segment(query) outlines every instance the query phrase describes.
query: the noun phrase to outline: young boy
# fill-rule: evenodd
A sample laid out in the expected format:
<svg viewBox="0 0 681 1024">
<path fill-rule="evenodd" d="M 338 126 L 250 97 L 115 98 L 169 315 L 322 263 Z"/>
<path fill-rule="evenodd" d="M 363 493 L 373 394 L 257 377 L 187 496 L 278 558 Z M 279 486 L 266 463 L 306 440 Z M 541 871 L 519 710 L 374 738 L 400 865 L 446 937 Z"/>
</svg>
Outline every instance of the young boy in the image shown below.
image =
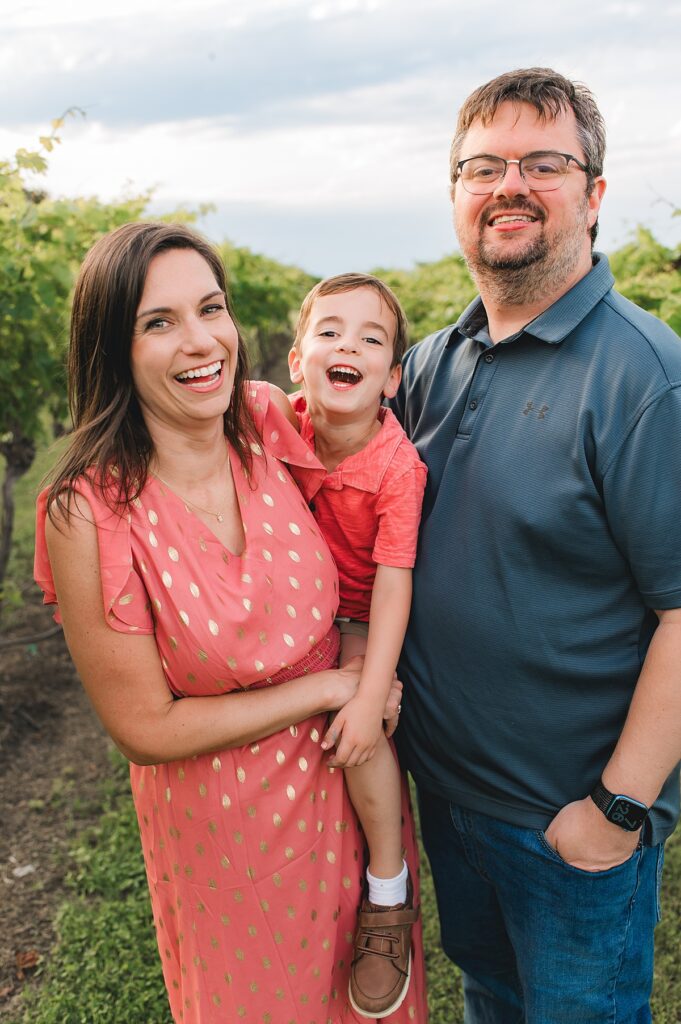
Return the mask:
<svg viewBox="0 0 681 1024">
<path fill-rule="evenodd" d="M 358 692 L 334 717 L 322 746 L 337 747 L 333 763 L 345 768 L 348 789 L 369 847 L 368 894 L 361 908 L 350 982 L 350 1004 L 366 1017 L 385 1017 L 402 1003 L 409 983 L 411 927 L 416 918 L 406 863 L 402 859 L 399 769 L 382 728 L 382 715 L 404 637 L 411 602 L 411 570 L 414 563 L 426 468 L 391 412 L 381 405 L 382 398 L 395 395 L 401 378 L 400 361 L 407 343 L 407 321 L 395 295 L 383 282 L 370 275 L 346 274 L 326 279 L 313 288 L 302 304 L 294 345 L 289 354 L 290 379 L 303 390 L 291 399 L 303 436 L 319 460 L 317 473 L 292 468 L 337 563 L 340 585 L 339 626 L 342 634 L 341 665 L 355 655 L 365 655 Z"/>
</svg>

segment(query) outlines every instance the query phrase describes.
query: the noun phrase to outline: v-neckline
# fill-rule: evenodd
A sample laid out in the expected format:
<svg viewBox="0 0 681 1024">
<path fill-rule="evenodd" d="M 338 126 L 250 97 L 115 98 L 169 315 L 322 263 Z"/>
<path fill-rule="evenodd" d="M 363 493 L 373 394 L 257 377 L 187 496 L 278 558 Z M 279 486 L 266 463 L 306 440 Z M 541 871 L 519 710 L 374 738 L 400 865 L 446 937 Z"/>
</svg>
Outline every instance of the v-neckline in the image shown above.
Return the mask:
<svg viewBox="0 0 681 1024">
<path fill-rule="evenodd" d="M 179 503 L 199 526 L 204 531 L 209 534 L 208 539 L 219 545 L 231 558 L 242 559 L 245 555 L 248 547 L 246 532 L 243 519 L 243 515 L 235 471 L 232 446 L 226 441 L 229 468 L 231 473 L 243 540 L 243 545 L 239 553 L 234 551 L 218 537 L 211 526 L 198 516 L 189 502 L 173 490 L 171 486 L 154 474 L 150 473 L 156 484 L 163 497 L 168 494 Z"/>
</svg>

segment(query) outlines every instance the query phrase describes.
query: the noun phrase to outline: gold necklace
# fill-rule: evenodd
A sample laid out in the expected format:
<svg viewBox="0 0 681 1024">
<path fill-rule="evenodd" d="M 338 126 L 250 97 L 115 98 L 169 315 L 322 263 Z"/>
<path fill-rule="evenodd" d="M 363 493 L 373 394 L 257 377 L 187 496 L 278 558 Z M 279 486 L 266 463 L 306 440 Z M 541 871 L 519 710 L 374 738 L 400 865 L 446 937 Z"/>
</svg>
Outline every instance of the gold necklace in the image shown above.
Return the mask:
<svg viewBox="0 0 681 1024">
<path fill-rule="evenodd" d="M 151 471 L 153 476 L 168 488 L 187 505 L 204 513 L 214 517 L 218 523 L 222 523 L 224 520 L 224 513 L 220 511 L 213 511 L 202 507 L 191 501 L 178 493 L 174 487 L 173 487 L 156 473 Z"/>
</svg>

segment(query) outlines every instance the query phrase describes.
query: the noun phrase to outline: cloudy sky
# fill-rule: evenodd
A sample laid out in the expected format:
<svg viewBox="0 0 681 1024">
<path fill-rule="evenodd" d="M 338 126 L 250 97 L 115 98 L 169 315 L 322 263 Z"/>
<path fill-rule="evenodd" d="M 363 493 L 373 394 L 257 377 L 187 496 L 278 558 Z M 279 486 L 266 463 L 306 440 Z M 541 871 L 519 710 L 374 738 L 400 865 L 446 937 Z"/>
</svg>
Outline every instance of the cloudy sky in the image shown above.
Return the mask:
<svg viewBox="0 0 681 1024">
<path fill-rule="evenodd" d="M 411 266 L 416 260 L 432 260 L 455 249 L 447 189 L 448 149 L 458 107 L 471 90 L 504 69 L 541 64 L 587 82 L 597 96 L 608 126 L 607 195 L 601 218 L 601 246 L 607 250 L 625 241 L 637 223 L 647 223 L 667 245 L 681 239 L 681 218 L 671 219 L 672 206 L 681 206 L 681 0 L 573 0 L 569 3 L 528 0 L 309 0 L 121 0 L 105 5 L 92 0 L 0 0 L 0 157 L 10 156 L 19 145 L 33 148 L 52 120 L 69 107 L 80 107 L 86 116 L 69 118 L 61 133 L 63 144 L 51 159 L 47 187 L 59 195 L 95 194 L 107 200 L 154 188 L 154 209 L 215 204 L 200 226 L 216 241 L 225 238 L 319 274 L 384 266 Z"/>
</svg>

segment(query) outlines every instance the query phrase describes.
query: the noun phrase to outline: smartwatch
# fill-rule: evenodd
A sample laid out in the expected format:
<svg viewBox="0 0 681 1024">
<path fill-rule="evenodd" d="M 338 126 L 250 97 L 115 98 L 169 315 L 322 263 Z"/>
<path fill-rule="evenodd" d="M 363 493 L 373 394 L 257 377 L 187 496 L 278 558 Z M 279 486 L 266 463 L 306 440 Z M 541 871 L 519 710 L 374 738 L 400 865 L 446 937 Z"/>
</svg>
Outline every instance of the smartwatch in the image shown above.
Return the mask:
<svg viewBox="0 0 681 1024">
<path fill-rule="evenodd" d="M 600 780 L 595 786 L 590 795 L 591 799 L 603 813 L 607 819 L 624 830 L 634 832 L 641 828 L 650 810 L 645 804 L 626 795 L 614 794 L 607 790 Z"/>
</svg>

